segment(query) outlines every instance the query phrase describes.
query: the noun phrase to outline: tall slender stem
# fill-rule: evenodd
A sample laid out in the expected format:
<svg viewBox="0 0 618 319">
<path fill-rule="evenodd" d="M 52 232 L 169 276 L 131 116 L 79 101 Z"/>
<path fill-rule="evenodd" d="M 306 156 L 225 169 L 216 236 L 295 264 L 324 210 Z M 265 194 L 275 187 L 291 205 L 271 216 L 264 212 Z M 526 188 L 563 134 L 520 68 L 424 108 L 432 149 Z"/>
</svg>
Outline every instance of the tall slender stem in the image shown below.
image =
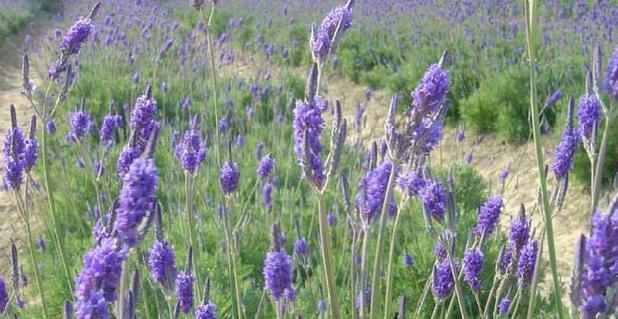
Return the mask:
<svg viewBox="0 0 618 319">
<path fill-rule="evenodd" d="M 360 305 L 359 314 L 361 319 L 366 318 L 365 314 L 369 300 L 367 300 L 367 296 L 365 292 L 367 287 L 368 276 L 368 268 L 367 270 L 369 255 L 369 242 L 371 231 L 370 225 L 363 222 L 363 241 L 362 248 L 361 257 L 360 284 Z"/>
<path fill-rule="evenodd" d="M 35 275 L 35 280 L 37 284 L 43 310 L 43 314 L 45 319 L 50 318 L 48 312 L 47 308 L 47 304 L 45 300 L 45 293 L 43 289 L 42 283 L 39 272 L 37 259 L 34 251 L 35 251 L 34 243 L 31 229 L 30 225 L 28 212 L 27 203 L 21 203 L 20 195 L 16 190 L 14 193 L 20 211 L 26 227 L 28 238 L 28 245 L 31 264 Z"/>
<path fill-rule="evenodd" d="M 526 31 L 529 62 L 530 90 L 530 103 L 534 143 L 542 202 L 544 219 L 546 230 L 548 249 L 555 301 L 558 318 L 563 319 L 564 317 L 561 295 L 561 290 L 557 267 L 556 251 L 554 242 L 552 216 L 547 189 L 545 173 L 539 121 L 539 112 L 537 102 L 536 82 L 535 69 L 536 50 L 535 41 L 535 25 L 536 19 L 535 4 L 535 0 L 529 0 L 525 3 L 526 23 Z"/>
<path fill-rule="evenodd" d="M 380 222 L 378 232 L 375 255 L 371 289 L 370 314 L 369 318 L 374 318 L 379 308 L 380 284 L 380 277 L 382 257 L 382 250 L 384 243 L 384 235 L 386 231 L 386 225 L 388 217 L 388 212 L 393 194 L 395 181 L 397 170 L 397 159 L 393 159 L 387 187 L 382 206 L 380 217 Z"/>
<path fill-rule="evenodd" d="M 392 230 L 388 260 L 387 274 L 386 281 L 385 305 L 384 310 L 384 319 L 389 319 L 391 300 L 392 281 L 393 271 L 393 262 L 395 250 L 395 246 L 397 238 L 397 230 L 401 214 L 402 216 L 402 211 L 399 211 L 396 215 Z"/>
<path fill-rule="evenodd" d="M 237 319 L 243 319 L 242 302 L 242 297 L 240 288 L 236 261 L 235 254 L 235 242 L 234 237 L 231 226 L 231 211 L 228 206 L 229 202 L 227 195 L 224 200 L 225 204 L 224 213 L 224 227 L 226 235 L 227 241 L 228 265 L 230 269 L 232 279 L 234 283 L 235 303 L 236 305 Z"/>
<path fill-rule="evenodd" d="M 211 33 L 212 21 L 215 11 L 216 5 L 213 3 L 208 19 L 206 23 L 206 32 L 208 53 L 210 58 L 211 80 L 213 99 L 215 118 L 216 123 L 215 124 L 217 128 L 215 130 L 216 142 L 215 153 L 218 167 L 220 166 L 219 133 L 218 124 L 219 120 L 218 111 L 217 79 L 216 68 L 213 47 L 211 37 Z M 200 15 L 204 20 L 204 16 L 202 10 L 200 10 Z"/>
<path fill-rule="evenodd" d="M 604 167 L 605 162 L 605 158 L 609 136 L 611 122 L 610 118 L 606 116 L 605 124 L 601 145 L 596 161 L 596 166 L 593 172 L 592 202 L 592 213 L 598 205 L 598 200 L 601 188 L 602 182 L 602 175 Z"/>
<path fill-rule="evenodd" d="M 41 153 L 45 188 L 47 192 L 47 199 L 50 217 L 52 225 L 54 240 L 58 250 L 62 264 L 65 278 L 70 295 L 73 296 L 72 279 L 69 270 L 63 242 L 60 238 L 58 231 L 58 224 L 56 218 L 56 212 L 53 192 L 50 185 L 49 178 L 47 155 L 47 131 L 44 127 L 41 131 Z M 46 101 L 43 101 L 43 115 L 45 116 L 47 107 Z M 47 123 L 46 118 L 43 118 L 43 123 Z"/>
<path fill-rule="evenodd" d="M 339 319 L 340 317 L 339 303 L 338 303 L 336 287 L 334 275 L 332 269 L 332 258 L 330 241 L 330 237 L 328 231 L 328 226 L 326 214 L 322 207 L 322 197 L 319 193 L 318 198 L 319 231 L 319 238 L 322 251 L 322 255 L 323 267 L 329 300 L 329 308 L 331 312 L 331 319 Z"/>
<path fill-rule="evenodd" d="M 186 191 L 186 206 L 189 236 L 190 247 L 192 247 L 192 253 L 191 257 L 192 269 L 196 279 L 196 287 L 198 300 L 201 300 L 201 291 L 200 286 L 201 282 L 200 278 L 200 274 L 198 270 L 198 264 L 200 251 L 199 242 L 195 237 L 195 224 L 193 210 L 193 175 L 188 172 L 185 173 Z"/>
</svg>

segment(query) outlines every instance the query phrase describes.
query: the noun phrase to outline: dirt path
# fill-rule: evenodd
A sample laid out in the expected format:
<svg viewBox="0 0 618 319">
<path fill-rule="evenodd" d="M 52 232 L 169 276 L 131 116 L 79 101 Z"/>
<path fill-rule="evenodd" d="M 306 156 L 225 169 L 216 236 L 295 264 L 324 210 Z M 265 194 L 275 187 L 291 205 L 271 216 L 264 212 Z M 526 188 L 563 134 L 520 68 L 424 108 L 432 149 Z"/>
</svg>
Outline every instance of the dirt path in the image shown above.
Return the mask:
<svg viewBox="0 0 618 319">
<path fill-rule="evenodd" d="M 0 134 L 4 135 L 6 131 L 11 125 L 9 111 L 9 104 L 15 104 L 18 122 L 26 133 L 32 113 L 31 108 L 21 94 L 22 84 L 21 63 L 22 65 L 23 40 L 26 34 L 36 34 L 36 30 L 44 30 L 43 25 L 39 23 L 33 23 L 25 30 L 3 42 L 0 46 Z M 19 249 L 25 249 L 27 243 L 25 227 L 16 205 L 14 195 L 10 192 L 0 190 L 0 275 L 7 276 L 10 270 L 10 248 L 11 239 L 15 240 Z M 32 212 L 31 222 L 36 230 L 40 224 L 40 219 L 36 217 L 39 212 Z M 31 71 L 30 76 L 37 85 L 41 84 L 36 72 Z M 38 129 L 42 126 L 38 122 Z M 0 154 L 1 161 L 4 155 Z"/>
</svg>

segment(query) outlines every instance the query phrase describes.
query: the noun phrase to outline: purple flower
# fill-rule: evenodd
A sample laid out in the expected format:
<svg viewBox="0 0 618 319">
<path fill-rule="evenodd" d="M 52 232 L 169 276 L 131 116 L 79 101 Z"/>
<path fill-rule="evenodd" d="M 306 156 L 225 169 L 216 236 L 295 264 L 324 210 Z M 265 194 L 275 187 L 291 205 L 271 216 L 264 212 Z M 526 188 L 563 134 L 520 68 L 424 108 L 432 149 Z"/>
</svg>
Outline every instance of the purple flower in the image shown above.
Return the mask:
<svg viewBox="0 0 618 319">
<path fill-rule="evenodd" d="M 257 172 L 260 177 L 260 178 L 264 178 L 268 177 L 271 173 L 274 167 L 275 162 L 271 154 L 268 154 L 262 158 L 260 162 L 258 167 Z"/>
<path fill-rule="evenodd" d="M 424 187 L 426 182 L 424 178 L 420 174 L 415 171 L 411 171 L 404 175 L 399 176 L 397 180 L 397 186 L 399 186 L 406 195 L 411 197 L 419 194 L 420 190 Z"/>
<path fill-rule="evenodd" d="M 465 155 L 464 159 L 465 163 L 470 164 L 473 159 L 473 151 L 471 150 Z"/>
<path fill-rule="evenodd" d="M 520 254 L 517 266 L 517 271 L 518 285 L 523 288 L 528 287 L 532 279 L 534 272 L 538 249 L 538 241 L 529 241 L 523 248 Z"/>
<path fill-rule="evenodd" d="M 392 163 L 389 161 L 385 161 L 375 168 L 374 170 L 368 171 L 359 183 L 359 192 L 356 197 L 355 204 L 357 211 L 362 214 L 363 219 L 369 222 L 373 221 L 381 212 L 383 204 L 385 199 L 388 182 L 392 168 Z M 394 198 L 391 198 L 391 202 L 389 204 L 389 214 L 393 214 L 396 212 L 397 208 Z"/>
<path fill-rule="evenodd" d="M 337 28 L 341 28 L 339 32 L 346 31 L 352 27 L 352 20 L 353 16 L 352 11 L 348 8 L 344 6 L 337 6 L 326 15 L 321 24 L 320 29 L 324 30 L 332 41 Z"/>
<path fill-rule="evenodd" d="M 117 128 L 121 127 L 123 123 L 122 117 L 120 115 L 108 114 L 104 117 L 99 133 L 100 140 L 104 141 L 108 141 L 112 139 Z"/>
<path fill-rule="evenodd" d="M 498 222 L 501 213 L 504 207 L 503 200 L 501 196 L 493 196 L 488 199 L 481 207 L 479 213 L 477 223 L 473 230 L 473 233 L 478 236 L 483 235 L 487 237 L 492 233 L 496 226 Z"/>
<path fill-rule="evenodd" d="M 403 259 L 404 264 L 406 267 L 410 267 L 414 265 L 414 258 L 408 251 L 404 252 Z"/>
<path fill-rule="evenodd" d="M 413 101 L 412 105 L 417 110 L 426 110 L 434 112 L 444 103 L 449 86 L 449 72 L 437 64 L 432 64 L 425 73 L 419 84 L 411 94 Z"/>
<path fill-rule="evenodd" d="M 265 144 L 263 140 L 260 140 L 256 146 L 255 153 L 257 159 L 258 157 L 258 159 L 262 157 L 262 153 L 265 146 Z"/>
<path fill-rule="evenodd" d="M 366 287 L 362 296 L 360 291 L 359 291 L 356 297 L 355 305 L 356 309 L 359 309 L 361 306 L 362 301 L 362 297 L 364 297 L 365 301 L 365 307 L 368 308 L 369 308 L 371 299 L 371 287 Z"/>
<path fill-rule="evenodd" d="M 327 216 L 327 223 L 329 226 L 333 226 L 335 224 L 336 220 L 336 215 L 333 213 L 329 213 Z"/>
<path fill-rule="evenodd" d="M 192 129 L 185 132 L 181 143 L 176 146 L 175 153 L 176 158 L 179 159 L 184 170 L 192 174 L 195 173 L 198 167 L 205 159 L 207 151 L 205 143 L 203 142 L 200 133 L 196 130 Z"/>
<path fill-rule="evenodd" d="M 503 298 L 499 303 L 498 308 L 498 314 L 501 316 L 505 315 L 508 311 L 512 303 L 512 301 L 511 300 L 507 298 Z"/>
<path fill-rule="evenodd" d="M 52 119 L 50 119 L 46 124 L 46 128 L 49 134 L 55 134 L 56 130 L 56 125 L 54 120 Z"/>
<path fill-rule="evenodd" d="M 506 245 L 508 246 L 503 247 L 500 252 L 498 258 L 498 260 L 496 264 L 498 271 L 501 275 L 505 275 L 508 271 L 513 259 L 513 251 L 510 245 Z"/>
<path fill-rule="evenodd" d="M 138 97 L 132 111 L 130 119 L 130 126 L 133 131 L 134 137 L 140 153 L 142 152 L 153 130 L 159 126 L 159 124 L 156 120 L 157 110 L 157 101 L 148 93 Z"/>
<path fill-rule="evenodd" d="M 550 168 L 559 180 L 560 179 L 564 178 L 568 173 L 572 167 L 573 163 L 573 157 L 579 143 L 580 134 L 577 128 L 566 127 L 563 131 L 561 141 L 556 148 L 555 156 Z"/>
<path fill-rule="evenodd" d="M 500 173 L 498 177 L 500 182 L 500 183 L 504 183 L 506 180 L 510 173 L 510 171 L 509 167 L 505 167 Z"/>
<path fill-rule="evenodd" d="M 511 220 L 509 231 L 509 241 L 514 247 L 516 251 L 520 251 L 523 246 L 528 242 L 530 235 L 531 223 L 531 219 L 525 215 L 523 209 L 518 216 Z"/>
<path fill-rule="evenodd" d="M 434 247 L 433 252 L 436 256 L 439 261 L 441 261 L 447 258 L 448 256 L 448 252 L 444 246 L 441 241 L 438 241 Z"/>
<path fill-rule="evenodd" d="M 563 94 L 560 88 L 559 88 L 550 95 L 547 99 L 545 103 L 545 106 L 548 108 L 553 108 L 558 101 L 562 98 Z"/>
<path fill-rule="evenodd" d="M 305 238 L 300 236 L 296 238 L 294 245 L 294 251 L 296 255 L 303 256 L 308 254 L 309 252 L 309 247 Z"/>
<path fill-rule="evenodd" d="M 137 158 L 131 165 L 127 174 L 123 175 L 123 184 L 120 192 L 119 201 L 119 205 L 116 211 L 116 218 L 114 226 L 123 242 L 130 246 L 134 246 L 138 241 L 138 227 L 148 212 L 152 210 L 155 204 L 158 184 L 158 172 L 153 159 Z"/>
<path fill-rule="evenodd" d="M 580 132 L 587 140 L 591 140 L 593 129 L 598 125 L 601 115 L 601 107 L 600 103 L 594 95 L 590 94 L 588 95 L 584 95 L 580 97 L 579 104 L 578 117 L 580 125 Z"/>
<path fill-rule="evenodd" d="M 608 72 L 607 77 L 605 80 L 605 88 L 610 96 L 617 100 L 618 100 L 618 47 L 613 52 L 612 56 L 609 61 L 608 66 Z"/>
<path fill-rule="evenodd" d="M 60 74 L 63 70 L 63 68 L 60 64 L 60 61 L 57 60 L 53 62 L 48 70 L 48 74 L 50 78 L 50 79 L 54 80 L 58 78 Z"/>
<path fill-rule="evenodd" d="M 195 319 L 215 319 L 217 318 L 216 313 L 216 308 L 217 308 L 216 304 L 215 304 L 211 302 L 207 302 L 207 303 L 199 305 L 196 310 L 195 313 Z"/>
<path fill-rule="evenodd" d="M 169 243 L 164 239 L 155 239 L 151 248 L 148 254 L 148 264 L 153 280 L 158 283 L 163 285 L 166 289 L 171 290 L 173 287 L 174 280 L 176 279 L 177 273 L 175 262 L 175 254 Z"/>
<path fill-rule="evenodd" d="M 454 281 L 453 274 L 450 262 L 448 258 L 447 258 L 434 265 L 433 272 L 432 292 L 435 298 L 440 300 L 444 300 L 449 297 L 452 293 L 455 285 Z"/>
<path fill-rule="evenodd" d="M 263 271 L 266 288 L 269 290 L 273 299 L 277 300 L 281 299 L 285 290 L 291 288 L 292 280 L 292 263 L 290 258 L 284 250 L 274 250 L 267 253 L 264 263 L 264 267 Z"/>
<path fill-rule="evenodd" d="M 310 43 L 310 47 L 313 58 L 316 62 L 324 59 L 328 55 L 330 48 L 330 44 L 331 40 L 328 33 L 322 29 L 313 29 L 312 35 Z"/>
<path fill-rule="evenodd" d="M 228 121 L 224 116 L 223 118 L 219 119 L 218 126 L 219 130 L 221 134 L 225 134 L 229 129 L 230 127 Z"/>
<path fill-rule="evenodd" d="M 181 310 L 185 314 L 189 313 L 194 304 L 193 285 L 195 278 L 192 273 L 181 272 L 183 273 L 179 273 L 176 279 L 176 289 L 178 302 Z"/>
<path fill-rule="evenodd" d="M 134 160 L 140 156 L 139 150 L 127 144 L 122 150 L 118 157 L 116 166 L 117 170 L 118 176 L 122 177 L 128 172 L 130 167 Z"/>
<path fill-rule="evenodd" d="M 8 129 L 4 137 L 3 151 L 4 161 L 4 189 L 8 190 L 13 189 L 19 189 L 23 179 L 24 163 L 23 159 L 26 146 L 22 129 L 16 126 Z"/>
<path fill-rule="evenodd" d="M 88 38 L 94 27 L 90 19 L 91 18 L 81 18 L 75 22 L 69 29 L 62 40 L 61 46 L 63 50 L 69 54 L 78 54 L 82 45 Z"/>
<path fill-rule="evenodd" d="M 69 140 L 74 141 L 80 140 L 82 138 L 92 129 L 92 122 L 90 114 L 82 110 L 75 112 L 70 112 L 69 114 L 70 130 L 68 138 Z"/>
<path fill-rule="evenodd" d="M 84 256 L 83 261 L 84 265 L 76 280 L 76 286 L 75 293 L 76 301 L 75 305 L 77 318 L 109 318 L 106 303 L 113 303 L 118 299 L 117 290 L 119 286 L 122 269 L 122 264 L 126 257 L 126 251 L 123 249 L 119 250 L 113 238 L 103 238 Z"/>
<path fill-rule="evenodd" d="M 232 161 L 227 161 L 223 163 L 223 164 L 220 170 L 220 184 L 223 192 L 227 195 L 236 191 L 237 190 L 240 177 L 240 172 L 236 163 Z"/>
<path fill-rule="evenodd" d="M 37 139 L 33 137 L 34 138 L 27 138 L 25 141 L 25 147 L 23 155 L 23 163 L 25 171 L 29 172 L 35 165 L 37 161 L 38 157 L 38 153 L 39 145 Z"/>
<path fill-rule="evenodd" d="M 262 189 L 262 203 L 265 205 L 269 212 L 272 211 L 272 192 L 273 188 L 271 183 L 265 183 Z"/>
<path fill-rule="evenodd" d="M 444 219 L 444 215 L 446 211 L 446 206 L 448 201 L 448 197 L 447 192 L 442 183 L 436 179 L 432 181 L 427 181 L 426 186 L 421 190 L 420 195 L 423 206 L 426 213 L 431 216 L 437 220 L 441 221 Z"/>
<path fill-rule="evenodd" d="M 481 287 L 480 277 L 482 270 L 484 262 L 484 254 L 477 248 L 472 249 L 467 249 L 464 255 L 463 262 L 463 266 L 464 280 L 474 292 L 479 292 Z"/>
<path fill-rule="evenodd" d="M 9 298 L 8 295 L 5 282 L 3 278 L 1 276 L 0 279 L 0 314 L 3 313 L 8 303 Z"/>
<path fill-rule="evenodd" d="M 315 181 L 318 185 L 322 185 L 326 177 L 324 173 L 324 165 L 320 156 L 322 151 L 321 135 L 325 125 L 324 119 L 322 117 L 322 112 L 327 109 L 328 103 L 320 97 L 316 97 L 309 104 L 304 101 L 298 100 L 295 107 L 293 124 L 294 132 L 294 150 L 299 164 L 304 171 L 310 171 Z M 307 140 L 309 151 L 305 155 L 305 137 Z M 305 169 L 305 162 L 310 166 Z"/>
</svg>

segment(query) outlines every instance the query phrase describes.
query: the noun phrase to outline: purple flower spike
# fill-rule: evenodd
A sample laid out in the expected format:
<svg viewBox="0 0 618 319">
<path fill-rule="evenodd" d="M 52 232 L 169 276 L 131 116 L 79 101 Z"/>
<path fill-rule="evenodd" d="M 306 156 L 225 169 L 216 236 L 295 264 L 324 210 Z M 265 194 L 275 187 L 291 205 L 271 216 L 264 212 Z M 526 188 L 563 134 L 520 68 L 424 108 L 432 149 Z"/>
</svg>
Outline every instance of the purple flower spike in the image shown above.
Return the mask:
<svg viewBox="0 0 618 319">
<path fill-rule="evenodd" d="M 362 214 L 363 219 L 369 222 L 373 221 L 381 212 L 386 194 L 386 190 L 391 172 L 392 168 L 392 163 L 389 161 L 385 161 L 374 169 L 366 173 L 359 183 L 359 193 L 356 197 L 355 204 L 357 211 Z M 391 198 L 389 209 L 389 214 L 393 214 L 396 213 L 397 207 L 394 198 Z"/>
<path fill-rule="evenodd" d="M 156 120 L 157 110 L 157 101 L 152 97 L 150 92 L 138 97 L 132 111 L 130 119 L 130 126 L 133 131 L 136 146 L 140 149 L 140 154 L 143 150 L 153 130 L 159 126 L 159 124 Z"/>
<path fill-rule="evenodd" d="M 435 180 L 433 181 L 427 181 L 426 186 L 422 189 L 420 194 L 422 203 L 424 207 L 425 212 L 437 220 L 441 221 L 444 219 L 444 215 L 446 211 L 446 207 L 448 199 L 447 192 L 443 185 L 440 181 Z"/>
<path fill-rule="evenodd" d="M 303 237 L 298 237 L 295 241 L 294 248 L 294 253 L 299 256 L 303 256 L 308 254 L 309 252 L 309 247 L 307 242 L 305 238 Z"/>
<path fill-rule="evenodd" d="M 601 114 L 601 107 L 600 103 L 595 96 L 590 94 L 580 97 L 579 104 L 578 117 L 580 125 L 580 132 L 587 140 L 591 139 L 593 130 L 598 124 L 600 120 Z"/>
<path fill-rule="evenodd" d="M 517 271 L 518 285 L 523 288 L 528 287 L 532 279 L 534 273 L 537 255 L 538 249 L 538 241 L 530 241 L 525 245 L 520 254 L 519 260 L 517 266 Z"/>
<path fill-rule="evenodd" d="M 268 154 L 262 158 L 259 164 L 257 171 L 257 172 L 261 179 L 268 177 L 271 173 L 274 167 L 275 163 L 274 159 L 271 154 Z"/>
<path fill-rule="evenodd" d="M 176 146 L 175 153 L 176 158 L 179 159 L 184 170 L 191 174 L 195 173 L 198 167 L 205 159 L 207 151 L 205 143 L 202 140 L 200 133 L 196 130 L 191 129 L 185 132 L 181 143 Z"/>
<path fill-rule="evenodd" d="M 464 280 L 474 292 L 479 292 L 481 287 L 480 277 L 482 270 L 484 262 L 484 255 L 478 248 L 466 250 L 463 260 L 463 266 Z"/>
<path fill-rule="evenodd" d="M 432 64 L 427 70 L 416 89 L 412 92 L 411 96 L 413 100 L 412 106 L 418 110 L 426 110 L 434 112 L 444 103 L 449 86 L 449 72 L 444 69 L 438 64 Z"/>
<path fill-rule="evenodd" d="M 76 301 L 75 306 L 77 318 L 109 318 L 106 303 L 113 303 L 118 299 L 117 290 L 119 286 L 122 268 L 122 264 L 126 257 L 126 250 L 117 248 L 114 238 L 104 238 L 86 254 L 83 259 L 84 263 L 82 270 L 76 280 L 76 288 L 75 293 Z"/>
<path fill-rule="evenodd" d="M 349 30 L 352 26 L 352 22 L 353 16 L 351 9 L 344 6 L 338 6 L 330 11 L 327 15 L 323 20 L 321 24 L 320 29 L 324 30 L 327 34 L 332 41 L 334 36 L 340 24 L 340 32 Z"/>
<path fill-rule="evenodd" d="M 56 127 L 55 121 L 52 119 L 50 119 L 46 124 L 46 128 L 49 134 L 55 134 L 56 130 L 57 130 Z"/>
<path fill-rule="evenodd" d="M 193 274 L 183 272 L 177 275 L 176 282 L 176 287 L 177 297 L 180 308 L 181 311 L 186 314 L 189 313 L 194 303 L 193 285 L 195 280 Z"/>
<path fill-rule="evenodd" d="M 414 258 L 410 253 L 406 251 L 404 254 L 403 258 L 404 264 L 406 267 L 410 267 L 414 265 Z"/>
<path fill-rule="evenodd" d="M 223 192 L 227 195 L 236 191 L 237 190 L 240 177 L 240 172 L 236 163 L 231 161 L 227 161 L 223 163 L 223 164 L 220 170 L 220 184 Z"/>
<path fill-rule="evenodd" d="M 512 301 L 511 300 L 507 298 L 503 298 L 500 302 L 498 308 L 498 314 L 501 316 L 505 315 L 508 311 L 512 303 Z"/>
<path fill-rule="evenodd" d="M 273 204 L 272 203 L 272 193 L 273 187 L 271 183 L 265 183 L 262 189 L 262 196 L 263 194 L 262 202 L 266 207 L 269 212 L 272 211 Z"/>
<path fill-rule="evenodd" d="M 473 233 L 478 236 L 484 235 L 487 237 L 492 233 L 496 226 L 498 222 L 501 213 L 504 207 L 503 199 L 499 196 L 493 196 L 488 199 L 483 205 L 480 209 L 477 224 L 473 229 Z"/>
<path fill-rule="evenodd" d="M 420 190 L 424 187 L 426 182 L 421 175 L 414 171 L 410 171 L 407 175 L 401 175 L 397 180 L 397 186 L 399 186 L 406 195 L 411 197 L 419 194 Z"/>
<path fill-rule="evenodd" d="M 311 104 L 300 100 L 296 102 L 296 106 L 294 110 L 294 118 L 293 122 L 294 134 L 294 150 L 299 164 L 304 171 L 310 171 L 315 181 L 318 185 L 322 185 L 326 177 L 324 171 L 324 165 L 320 156 L 322 151 L 321 135 L 325 125 L 325 122 L 322 116 L 322 112 L 327 109 L 328 103 L 320 97 L 315 97 Z M 307 140 L 309 151 L 305 151 L 305 137 Z M 305 169 L 305 164 L 311 166 Z"/>
<path fill-rule="evenodd" d="M 7 291 L 6 286 L 4 279 L 0 276 L 0 314 L 3 313 L 6 308 L 9 298 Z"/>
<path fill-rule="evenodd" d="M 211 302 L 206 302 L 208 303 L 202 304 L 198 307 L 197 308 L 195 312 L 195 319 L 215 319 L 217 318 L 216 313 L 216 308 L 217 308 L 216 304 L 215 304 Z"/>
<path fill-rule="evenodd" d="M 167 290 L 172 290 L 174 281 L 176 279 L 177 273 L 175 262 L 175 254 L 169 243 L 164 239 L 155 239 L 151 248 L 148 254 L 148 264 L 153 280 L 158 283 L 163 285 Z"/>
<path fill-rule="evenodd" d="M 322 29 L 314 29 L 312 32 L 312 37 L 310 43 L 310 47 L 311 51 L 314 61 L 320 61 L 324 59 L 328 55 L 330 48 L 331 40 L 328 33 Z"/>
<path fill-rule="evenodd" d="M 451 266 L 450 262 L 447 258 L 442 261 L 438 263 L 434 266 L 433 273 L 432 292 L 435 298 L 440 300 L 444 300 L 449 297 L 452 293 L 454 289 L 455 285 Z"/>
<path fill-rule="evenodd" d="M 115 131 L 122 126 L 123 122 L 121 115 L 107 114 L 104 118 L 100 128 L 99 133 L 100 140 L 105 141 L 110 141 L 114 136 Z"/>
<path fill-rule="evenodd" d="M 76 141 L 82 139 L 92 128 L 92 120 L 90 114 L 82 110 L 75 112 L 70 112 L 69 114 L 70 130 L 69 134 L 68 139 L 72 141 Z"/>
<path fill-rule="evenodd" d="M 70 27 L 63 39 L 61 45 L 63 50 L 70 54 L 78 54 L 82 45 L 88 38 L 94 27 L 90 19 L 88 18 L 80 18 Z"/>
<path fill-rule="evenodd" d="M 8 190 L 13 189 L 19 189 L 23 179 L 24 165 L 24 154 L 26 146 L 22 129 L 17 126 L 15 126 L 8 129 L 4 137 L 3 151 L 4 161 L 4 189 Z"/>
<path fill-rule="evenodd" d="M 618 47 L 613 52 L 612 56 L 609 61 L 607 78 L 605 80 L 605 88 L 610 96 L 614 99 L 618 101 Z"/>
<path fill-rule="evenodd" d="M 263 273 L 265 282 L 265 286 L 270 292 L 273 299 L 279 301 L 283 296 L 286 289 L 292 289 L 292 260 L 281 246 L 279 237 L 281 236 L 277 225 L 275 224 L 273 234 L 273 242 L 274 244 L 271 251 L 267 253 L 264 263 Z"/>
<path fill-rule="evenodd" d="M 124 175 L 122 187 L 120 191 L 119 206 L 116 211 L 116 219 L 113 227 L 118 231 L 118 235 L 125 243 L 131 247 L 137 244 L 138 240 L 138 227 L 147 213 L 153 209 L 155 204 L 158 184 L 158 172 L 153 159 L 137 158 L 131 165 L 128 173 Z"/>
<path fill-rule="evenodd" d="M 573 163 L 573 157 L 576 149 L 579 143 L 579 139 L 580 137 L 578 128 L 567 128 L 563 129 L 561 142 L 559 144 L 556 149 L 554 160 L 551 165 L 551 169 L 558 179 L 564 178 L 568 173 L 572 167 Z"/>
</svg>

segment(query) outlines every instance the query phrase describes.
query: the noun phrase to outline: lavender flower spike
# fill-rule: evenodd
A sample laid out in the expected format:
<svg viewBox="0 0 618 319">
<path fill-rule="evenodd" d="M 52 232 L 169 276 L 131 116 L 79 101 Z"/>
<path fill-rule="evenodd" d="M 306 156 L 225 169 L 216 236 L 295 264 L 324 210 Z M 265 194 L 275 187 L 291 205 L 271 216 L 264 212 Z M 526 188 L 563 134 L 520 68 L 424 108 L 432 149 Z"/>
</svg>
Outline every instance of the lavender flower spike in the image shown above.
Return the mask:
<svg viewBox="0 0 618 319">
<path fill-rule="evenodd" d="M 612 56 L 609 61 L 608 68 L 607 78 L 605 80 L 605 88 L 610 96 L 614 99 L 618 101 L 618 47 L 614 49 Z"/>
<path fill-rule="evenodd" d="M 536 262 L 538 250 L 538 241 L 530 241 L 525 245 L 520 254 L 519 260 L 517 264 L 517 271 L 518 285 L 522 288 L 527 288 L 531 282 L 534 273 Z"/>
<path fill-rule="evenodd" d="M 464 281 L 468 284 L 472 291 L 479 292 L 481 287 L 480 277 L 484 261 L 484 254 L 477 248 L 466 250 L 463 260 L 463 265 Z"/>
<path fill-rule="evenodd" d="M 70 27 L 63 39 L 61 45 L 62 49 L 67 55 L 80 53 L 79 52 L 82 45 L 88 38 L 92 31 L 94 27 L 90 18 L 80 18 Z"/>
<path fill-rule="evenodd" d="M 186 314 L 189 313 L 194 303 L 193 284 L 196 278 L 190 273 L 183 272 L 177 275 L 176 282 L 176 289 L 179 306 L 181 311 Z"/>
<path fill-rule="evenodd" d="M 271 173 L 274 167 L 275 163 L 273 156 L 269 153 L 269 154 L 265 155 L 260 161 L 257 171 L 258 175 L 263 179 L 269 176 Z"/>
<path fill-rule="evenodd" d="M 119 206 L 116 211 L 116 219 L 113 227 L 118 231 L 118 236 L 130 247 L 138 243 L 138 227 L 148 212 L 154 209 L 158 184 L 158 172 L 153 159 L 147 158 L 137 158 L 131 165 L 128 172 L 123 178 L 123 185 L 120 192 Z"/>
<path fill-rule="evenodd" d="M 9 298 L 6 287 L 6 283 L 2 277 L 0 277 L 0 314 L 2 314 L 6 308 L 7 304 L 8 304 Z"/>
<path fill-rule="evenodd" d="M 169 291 L 173 291 L 174 284 L 177 274 L 175 263 L 175 254 L 172 247 L 170 245 L 164 238 L 156 238 L 148 254 L 148 264 L 153 280 L 161 285 Z"/>
<path fill-rule="evenodd" d="M 569 102 L 569 106 L 566 125 L 562 133 L 562 138 L 560 144 L 557 146 L 554 159 L 550 167 L 552 171 L 558 179 L 564 179 L 572 167 L 574 154 L 579 142 L 580 136 L 578 128 L 574 127 L 573 118 L 574 99 L 571 97 Z"/>
<path fill-rule="evenodd" d="M 22 182 L 22 178 L 24 169 L 23 163 L 23 159 L 25 148 L 24 135 L 22 130 L 17 124 L 15 109 L 13 105 L 10 106 L 11 120 L 11 128 L 5 133 L 3 146 L 4 164 L 4 178 L 3 187 L 7 190 L 13 189 L 18 190 Z"/>
<path fill-rule="evenodd" d="M 325 125 L 324 119 L 322 117 L 322 112 L 327 108 L 328 103 L 320 97 L 314 97 L 311 102 L 298 100 L 295 105 L 293 122 L 294 134 L 294 150 L 299 164 L 305 173 L 305 177 L 309 178 L 317 187 L 321 187 L 326 178 L 324 170 L 324 165 L 320 156 L 323 148 L 321 141 L 321 135 Z"/>
<path fill-rule="evenodd" d="M 493 231 L 498 223 L 499 217 L 502 212 L 504 205 L 502 197 L 498 196 L 493 196 L 488 199 L 483 205 L 480 209 L 477 224 L 473 230 L 474 234 L 478 236 L 484 235 L 489 236 Z"/>
<path fill-rule="evenodd" d="M 445 215 L 448 198 L 447 192 L 443 185 L 440 181 L 434 180 L 436 181 L 428 181 L 425 187 L 421 190 L 420 195 L 423 206 L 426 214 L 430 215 L 430 216 L 439 221 L 443 220 Z"/>
<path fill-rule="evenodd" d="M 220 183 L 222 191 L 227 195 L 232 193 L 237 190 L 240 177 L 240 172 L 236 163 L 230 160 L 223 163 L 223 164 L 220 170 Z"/>
<path fill-rule="evenodd" d="M 593 132 L 596 128 L 599 123 L 601 115 L 601 105 L 597 98 L 591 94 L 580 97 L 579 104 L 578 116 L 580 125 L 580 132 L 584 138 L 591 142 Z"/>
<path fill-rule="evenodd" d="M 432 290 L 434 297 L 440 300 L 444 300 L 450 296 L 454 290 L 455 286 L 453 275 L 450 262 L 447 257 L 444 260 L 436 264 L 433 269 L 433 275 Z"/>
<path fill-rule="evenodd" d="M 286 289 L 292 289 L 292 260 L 281 246 L 281 235 L 279 230 L 279 226 L 276 223 L 273 227 L 273 245 L 270 252 L 267 253 L 265 258 L 263 271 L 266 288 L 270 291 L 271 295 L 274 300 L 279 301 L 283 296 Z"/>
<path fill-rule="evenodd" d="M 176 146 L 175 153 L 176 158 L 180 160 L 181 164 L 185 171 L 192 174 L 195 173 L 198 167 L 205 159 L 207 151 L 205 143 L 204 143 L 200 134 L 196 129 L 192 129 L 185 132 L 181 143 Z"/>
</svg>

